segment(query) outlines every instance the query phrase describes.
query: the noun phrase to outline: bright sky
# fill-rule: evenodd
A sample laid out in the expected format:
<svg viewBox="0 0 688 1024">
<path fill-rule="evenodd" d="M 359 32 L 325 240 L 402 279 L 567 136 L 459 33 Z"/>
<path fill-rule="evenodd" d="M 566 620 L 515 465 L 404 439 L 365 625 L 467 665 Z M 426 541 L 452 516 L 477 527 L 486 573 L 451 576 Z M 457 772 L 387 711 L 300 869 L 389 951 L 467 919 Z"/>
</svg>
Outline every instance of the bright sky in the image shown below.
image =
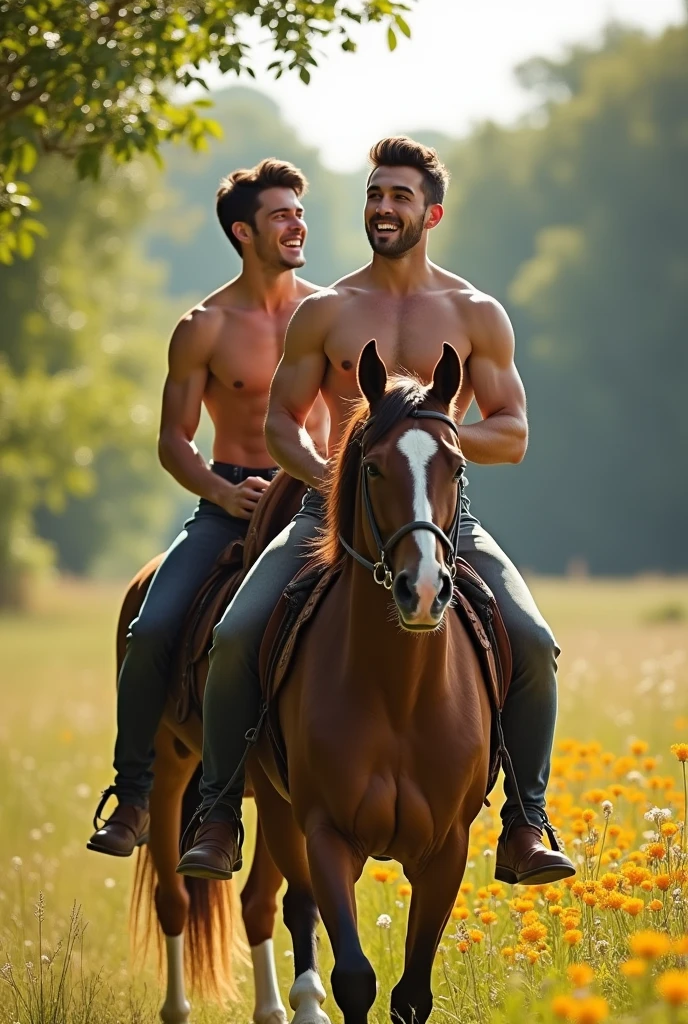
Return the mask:
<svg viewBox="0 0 688 1024">
<path fill-rule="evenodd" d="M 360 167 L 371 144 L 384 135 L 421 128 L 440 130 L 452 135 L 464 135 L 473 123 L 489 118 L 506 122 L 519 116 L 527 107 L 530 99 L 518 86 L 512 74 L 513 66 L 534 55 L 558 56 L 569 42 L 597 40 L 602 26 L 611 19 L 622 20 L 656 32 L 685 18 L 684 0 L 418 0 L 408 18 L 413 33 L 410 41 L 402 38 L 395 52 L 388 52 L 384 31 L 378 26 L 364 26 L 358 33 L 359 51 L 347 55 L 329 45 L 308 87 L 291 74 L 275 82 L 262 68 L 271 61 L 269 48 L 262 44 L 256 52 L 257 81 L 252 83 L 275 99 L 301 138 L 320 149 L 323 160 L 334 169 L 351 170 Z M 234 77 L 209 76 L 215 87 L 236 82 Z M 260 38 L 252 32 L 246 39 Z"/>
</svg>

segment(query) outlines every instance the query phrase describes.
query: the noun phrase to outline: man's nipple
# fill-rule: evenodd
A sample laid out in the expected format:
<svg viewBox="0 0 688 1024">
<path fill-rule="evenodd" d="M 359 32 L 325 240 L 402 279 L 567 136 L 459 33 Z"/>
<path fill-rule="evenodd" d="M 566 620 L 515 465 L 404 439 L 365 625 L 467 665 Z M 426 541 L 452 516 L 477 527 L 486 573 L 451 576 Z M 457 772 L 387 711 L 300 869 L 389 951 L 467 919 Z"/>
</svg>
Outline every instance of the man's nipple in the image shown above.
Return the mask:
<svg viewBox="0 0 688 1024">
<path fill-rule="evenodd" d="M 351 369 L 353 364 L 350 360 L 343 360 L 341 364 L 342 368 L 347 371 Z"/>
<path fill-rule="evenodd" d="M 239 380 L 237 380 L 233 382 L 234 389 L 235 388 L 240 389 L 244 387 L 243 381 Z"/>
</svg>

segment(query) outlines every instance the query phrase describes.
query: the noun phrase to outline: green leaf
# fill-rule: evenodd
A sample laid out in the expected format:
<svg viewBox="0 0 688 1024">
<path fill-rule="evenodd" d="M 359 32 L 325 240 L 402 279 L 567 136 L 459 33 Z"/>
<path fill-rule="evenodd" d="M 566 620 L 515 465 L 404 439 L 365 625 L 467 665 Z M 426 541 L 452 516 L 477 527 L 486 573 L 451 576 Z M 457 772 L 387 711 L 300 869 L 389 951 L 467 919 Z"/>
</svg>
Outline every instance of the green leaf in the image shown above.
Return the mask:
<svg viewBox="0 0 688 1024">
<path fill-rule="evenodd" d="M 299 76 L 302 82 L 307 85 L 310 83 L 311 77 L 309 70 L 305 67 L 301 67 L 299 71 Z"/>
<path fill-rule="evenodd" d="M 409 26 L 400 13 L 395 16 L 395 21 L 397 26 L 404 36 L 410 39 L 411 35 L 411 31 Z"/>
<path fill-rule="evenodd" d="M 390 24 L 387 33 L 387 38 L 388 46 L 390 51 L 394 51 L 397 46 L 397 38 L 394 30 Z"/>
</svg>

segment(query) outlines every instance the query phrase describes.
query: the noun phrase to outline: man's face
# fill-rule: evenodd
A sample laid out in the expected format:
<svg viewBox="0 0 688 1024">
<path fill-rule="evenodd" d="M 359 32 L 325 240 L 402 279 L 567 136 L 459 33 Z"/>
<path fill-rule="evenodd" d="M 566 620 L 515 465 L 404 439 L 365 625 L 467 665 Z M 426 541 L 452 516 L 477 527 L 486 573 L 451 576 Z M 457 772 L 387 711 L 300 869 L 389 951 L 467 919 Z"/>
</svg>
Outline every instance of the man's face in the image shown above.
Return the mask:
<svg viewBox="0 0 688 1024">
<path fill-rule="evenodd" d="M 392 259 L 399 258 L 419 243 L 422 237 L 428 213 L 427 201 L 422 189 L 423 179 L 421 172 L 411 167 L 388 167 L 382 166 L 375 169 L 368 183 L 366 204 L 364 213 L 366 233 L 371 247 L 375 253 Z"/>
<path fill-rule="evenodd" d="M 276 269 L 290 270 L 302 267 L 306 261 L 303 251 L 307 233 L 303 207 L 293 190 L 288 188 L 269 188 L 260 193 L 260 205 L 255 216 L 256 227 L 252 232 L 253 245 L 257 256 L 265 264 Z"/>
</svg>

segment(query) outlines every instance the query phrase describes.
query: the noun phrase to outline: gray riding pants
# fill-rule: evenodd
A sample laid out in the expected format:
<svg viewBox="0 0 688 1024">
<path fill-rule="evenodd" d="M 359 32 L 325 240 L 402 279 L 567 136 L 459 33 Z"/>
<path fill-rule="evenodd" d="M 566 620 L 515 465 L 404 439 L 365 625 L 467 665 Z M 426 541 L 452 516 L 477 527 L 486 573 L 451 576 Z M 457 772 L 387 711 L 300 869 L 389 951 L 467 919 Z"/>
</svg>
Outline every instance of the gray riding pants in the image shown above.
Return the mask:
<svg viewBox="0 0 688 1024">
<path fill-rule="evenodd" d="M 258 665 L 261 642 L 270 617 L 281 593 L 308 557 L 308 541 L 313 538 L 322 514 L 322 498 L 315 492 L 310 492 L 296 517 L 262 554 L 241 586 L 215 630 L 204 702 L 204 727 L 202 805 L 210 820 L 240 817 L 245 774 L 237 769 L 246 748 L 246 733 L 258 723 L 261 701 Z M 557 706 L 556 659 L 560 649 L 518 570 L 469 510 L 467 498 L 462 498 L 459 551 L 490 587 L 496 598 L 510 638 L 513 658 L 512 682 L 503 714 L 504 741 L 511 755 L 520 793 L 528 819 L 539 825 L 543 819 Z M 515 789 L 506 777 L 503 822 L 522 817 Z M 221 793 L 234 774 L 233 785 Z"/>
</svg>

